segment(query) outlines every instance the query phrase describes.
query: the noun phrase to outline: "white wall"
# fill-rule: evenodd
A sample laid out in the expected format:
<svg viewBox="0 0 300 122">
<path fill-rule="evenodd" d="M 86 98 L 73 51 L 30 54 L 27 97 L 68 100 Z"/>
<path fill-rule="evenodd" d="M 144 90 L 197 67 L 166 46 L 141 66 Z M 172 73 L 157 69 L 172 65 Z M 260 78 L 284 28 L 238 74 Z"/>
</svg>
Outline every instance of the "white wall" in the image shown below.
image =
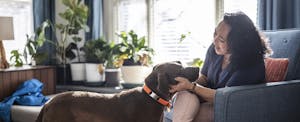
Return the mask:
<svg viewBox="0 0 300 122">
<path fill-rule="evenodd" d="M 116 31 L 118 26 L 117 17 L 118 8 L 116 7 L 118 3 L 118 0 L 103 0 L 103 31 L 103 35 L 105 39 L 110 41 L 118 39 L 115 33 L 115 29 Z"/>
</svg>

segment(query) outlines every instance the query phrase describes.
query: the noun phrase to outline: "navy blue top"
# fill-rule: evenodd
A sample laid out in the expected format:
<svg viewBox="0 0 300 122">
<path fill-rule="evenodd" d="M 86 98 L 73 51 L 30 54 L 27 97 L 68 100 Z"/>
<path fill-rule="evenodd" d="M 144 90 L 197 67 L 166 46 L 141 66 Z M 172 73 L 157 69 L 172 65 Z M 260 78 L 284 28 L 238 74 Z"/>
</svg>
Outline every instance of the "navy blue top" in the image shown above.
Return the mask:
<svg viewBox="0 0 300 122">
<path fill-rule="evenodd" d="M 214 48 L 213 44 L 208 50 L 206 56 L 206 57 L 201 73 L 206 76 L 208 81 L 208 85 L 207 87 L 214 89 L 221 88 L 227 86 L 234 86 L 245 85 L 263 83 L 265 80 L 265 66 L 263 60 L 258 64 L 245 69 L 240 69 L 233 72 L 230 71 L 230 68 L 226 68 L 222 70 L 222 66 L 223 56 L 221 55 L 217 55 Z"/>
</svg>

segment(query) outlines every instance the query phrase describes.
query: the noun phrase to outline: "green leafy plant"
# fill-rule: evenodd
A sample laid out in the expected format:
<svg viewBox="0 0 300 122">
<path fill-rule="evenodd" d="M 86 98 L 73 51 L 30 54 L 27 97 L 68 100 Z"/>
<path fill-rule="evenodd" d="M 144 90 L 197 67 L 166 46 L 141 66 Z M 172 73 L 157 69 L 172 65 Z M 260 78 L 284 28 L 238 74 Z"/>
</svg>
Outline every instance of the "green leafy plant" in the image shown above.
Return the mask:
<svg viewBox="0 0 300 122">
<path fill-rule="evenodd" d="M 204 61 L 199 58 L 195 58 L 194 60 L 193 58 L 192 65 L 192 66 L 201 67 L 202 67 L 202 66 L 204 62 Z"/>
<path fill-rule="evenodd" d="M 13 61 L 14 62 L 14 66 L 19 67 L 23 66 L 23 62 L 21 58 L 22 54 L 19 53 L 18 50 L 12 50 L 11 53 L 12 56 L 10 57 L 10 61 Z"/>
<path fill-rule="evenodd" d="M 116 68 L 120 67 L 120 64 L 118 64 L 118 60 L 117 57 L 121 54 L 118 48 L 120 46 L 116 46 L 114 42 L 109 42 L 107 41 L 103 38 L 98 38 L 100 39 L 93 40 L 86 42 L 83 48 L 83 50 L 84 50 L 87 62 L 98 63 L 105 63 L 105 66 L 108 68 Z"/>
<path fill-rule="evenodd" d="M 26 62 L 27 64 L 28 58 L 29 58 L 36 61 L 37 64 L 39 64 L 46 59 L 48 53 L 40 52 L 37 50 L 42 47 L 47 40 L 45 37 L 45 29 L 49 27 L 50 27 L 50 21 L 48 20 L 44 22 L 43 22 L 40 27 L 38 27 L 35 33 L 35 34 L 30 37 L 27 35 L 26 34 L 27 40 L 24 50 L 24 52 L 23 54 Z"/>
<path fill-rule="evenodd" d="M 100 38 L 95 40 L 91 40 L 87 42 L 86 42 L 83 48 L 83 50 L 84 50 L 87 62 L 98 63 L 105 63 L 107 55 L 108 49 L 107 50 L 108 46 L 107 42 L 102 38 Z"/>
<path fill-rule="evenodd" d="M 116 45 L 117 46 L 120 53 L 121 54 L 117 57 L 120 62 L 123 62 L 123 65 L 148 65 L 152 63 L 151 58 L 154 53 L 154 50 L 148 46 L 147 45 L 145 36 L 139 38 L 137 34 L 132 30 L 127 33 L 126 32 L 122 32 L 119 34 L 117 35 L 121 38 L 122 42 L 121 43 Z"/>
<path fill-rule="evenodd" d="M 187 35 L 188 37 L 191 33 L 192 32 L 187 32 L 187 34 L 181 34 L 180 37 L 179 41 L 180 43 L 187 38 Z"/>
<path fill-rule="evenodd" d="M 106 67 L 109 68 L 118 68 L 123 65 L 123 59 L 119 57 L 123 54 L 122 53 L 120 50 L 120 46 L 116 45 L 113 41 L 109 43 L 108 44 L 106 47 L 107 54 L 106 59 Z"/>
<path fill-rule="evenodd" d="M 61 36 L 60 41 L 57 41 L 56 48 L 60 61 L 62 64 L 66 64 L 67 62 L 66 58 L 73 59 L 77 56 L 78 56 L 78 61 L 81 62 L 80 55 L 80 49 L 78 45 L 78 43 L 82 41 L 82 38 L 78 35 L 80 30 L 88 31 L 88 28 L 86 24 L 88 16 L 88 7 L 80 2 L 82 1 L 80 0 L 62 0 L 63 4 L 68 8 L 63 12 L 58 15 L 65 20 L 66 20 L 66 24 L 56 24 L 56 29 L 60 30 Z M 67 40 L 68 38 L 72 38 L 72 42 L 68 45 L 67 44 Z M 73 49 L 77 50 L 76 51 L 77 55 L 72 52 Z"/>
</svg>

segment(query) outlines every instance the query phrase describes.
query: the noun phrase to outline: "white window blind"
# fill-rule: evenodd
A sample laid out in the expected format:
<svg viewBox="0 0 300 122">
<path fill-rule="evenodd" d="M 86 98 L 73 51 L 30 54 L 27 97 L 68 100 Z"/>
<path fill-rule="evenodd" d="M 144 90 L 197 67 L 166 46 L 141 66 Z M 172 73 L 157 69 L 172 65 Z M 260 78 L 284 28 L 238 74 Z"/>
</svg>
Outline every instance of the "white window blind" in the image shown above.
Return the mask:
<svg viewBox="0 0 300 122">
<path fill-rule="evenodd" d="M 31 35 L 33 31 L 32 16 L 32 5 L 31 0 L 1 0 L 0 3 L 0 16 L 9 16 L 13 17 L 14 31 L 14 40 L 4 41 L 3 40 L 5 50 L 6 52 L 6 56 L 9 63 L 11 61 L 9 60 L 11 55 L 10 52 L 13 50 L 19 50 L 19 51 L 22 55 L 25 46 L 26 40 L 26 34 Z"/>
<path fill-rule="evenodd" d="M 154 46 L 155 50 L 158 55 L 156 55 L 155 60 L 159 62 L 164 61 L 171 61 L 178 60 L 184 62 L 189 62 L 196 58 L 204 58 L 208 46 L 212 41 L 212 35 L 215 21 L 214 2 L 212 1 L 186 0 L 157 0 L 154 3 L 154 36 L 152 42 Z M 181 34 L 186 34 L 190 33 L 185 40 L 180 43 L 179 39 L 180 39 Z"/>
<path fill-rule="evenodd" d="M 189 62 L 196 58 L 200 58 L 204 59 L 207 47 L 211 44 L 215 25 L 215 5 L 214 1 L 186 0 L 150 0 L 151 2 L 147 0 L 120 0 L 118 10 L 118 19 L 119 31 L 127 31 L 132 29 L 140 35 L 149 35 L 152 37 L 149 37 L 150 45 L 155 51 L 155 56 L 153 57 L 154 63 L 158 63 L 168 61 L 176 61 Z M 180 43 L 179 39 L 180 39 L 181 34 L 186 34 L 190 33 L 184 41 Z M 154 32 L 148 32 L 147 30 L 150 30 Z M 154 3 L 150 5 L 149 3 Z"/>
<path fill-rule="evenodd" d="M 122 31 L 129 32 L 130 30 L 134 30 L 139 36 L 147 36 L 147 7 L 146 0 L 120 0 L 119 4 L 118 15 L 119 28 L 118 31 Z"/>
</svg>

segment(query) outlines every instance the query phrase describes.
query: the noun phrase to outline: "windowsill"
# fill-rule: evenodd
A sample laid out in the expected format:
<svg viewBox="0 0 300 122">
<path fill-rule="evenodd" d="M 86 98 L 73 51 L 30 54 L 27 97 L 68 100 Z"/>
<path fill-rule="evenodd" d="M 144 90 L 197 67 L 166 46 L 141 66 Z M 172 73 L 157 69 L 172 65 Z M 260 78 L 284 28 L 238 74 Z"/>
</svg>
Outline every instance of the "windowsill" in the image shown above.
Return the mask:
<svg viewBox="0 0 300 122">
<path fill-rule="evenodd" d="M 118 93 L 124 90 L 127 90 L 120 87 L 106 87 L 102 86 L 98 87 L 94 87 L 81 85 L 56 85 L 56 92 L 58 93 L 68 91 L 84 91 L 95 92 L 109 94 L 114 93 Z"/>
</svg>

